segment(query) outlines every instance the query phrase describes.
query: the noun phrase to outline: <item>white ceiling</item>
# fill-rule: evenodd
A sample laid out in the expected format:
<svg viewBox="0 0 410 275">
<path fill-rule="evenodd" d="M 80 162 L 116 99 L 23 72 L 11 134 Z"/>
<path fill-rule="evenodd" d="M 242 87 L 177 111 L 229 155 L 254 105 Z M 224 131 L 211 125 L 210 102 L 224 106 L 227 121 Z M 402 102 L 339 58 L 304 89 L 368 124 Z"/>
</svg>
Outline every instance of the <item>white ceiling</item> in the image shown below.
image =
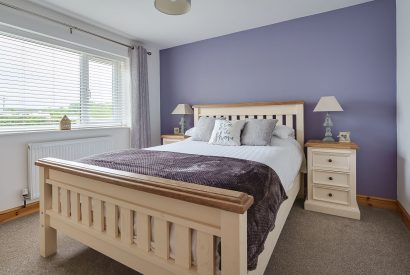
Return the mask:
<svg viewBox="0 0 410 275">
<path fill-rule="evenodd" d="M 39 0 L 29 0 L 46 7 L 58 11 L 78 19 L 120 34 L 132 39 L 154 43 L 162 48 L 166 48 L 254 28 L 305 16 L 316 14 L 371 1 L 372 0 L 192 0 L 192 7 L 190 13 L 179 16 L 171 16 L 160 13 L 155 9 L 153 4 L 154 0 Z"/>
</svg>

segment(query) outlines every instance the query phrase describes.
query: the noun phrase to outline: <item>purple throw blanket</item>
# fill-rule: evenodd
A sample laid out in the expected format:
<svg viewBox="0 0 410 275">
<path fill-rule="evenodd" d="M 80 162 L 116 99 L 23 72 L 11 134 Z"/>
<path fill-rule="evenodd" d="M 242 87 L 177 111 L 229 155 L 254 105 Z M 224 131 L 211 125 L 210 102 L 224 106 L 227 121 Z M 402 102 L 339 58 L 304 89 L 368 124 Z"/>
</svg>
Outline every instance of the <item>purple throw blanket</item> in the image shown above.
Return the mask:
<svg viewBox="0 0 410 275">
<path fill-rule="evenodd" d="M 248 270 L 255 270 L 259 255 L 263 250 L 265 241 L 269 233 L 274 229 L 277 212 L 282 202 L 288 198 L 276 172 L 267 165 L 257 162 L 226 157 L 208 156 L 158 151 L 131 149 L 91 156 L 78 161 L 82 163 L 124 171 L 203 185 L 244 192 L 254 197 L 254 204 L 247 210 L 247 244 Z"/>
</svg>

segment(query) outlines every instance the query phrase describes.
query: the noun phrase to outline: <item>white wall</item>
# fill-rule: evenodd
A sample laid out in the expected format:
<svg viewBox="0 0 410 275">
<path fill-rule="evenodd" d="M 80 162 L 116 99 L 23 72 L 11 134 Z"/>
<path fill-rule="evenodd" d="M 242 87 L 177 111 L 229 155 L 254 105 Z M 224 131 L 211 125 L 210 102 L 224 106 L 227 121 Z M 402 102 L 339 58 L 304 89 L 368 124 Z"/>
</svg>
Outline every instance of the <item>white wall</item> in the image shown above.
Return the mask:
<svg viewBox="0 0 410 275">
<path fill-rule="evenodd" d="M 398 199 L 405 209 L 410 213 L 410 17 L 408 13 L 410 10 L 410 0 L 396 0 L 397 10 L 397 117 L 398 145 L 398 178 L 397 189 Z"/>
<path fill-rule="evenodd" d="M 110 135 L 115 138 L 116 149 L 127 148 L 130 144 L 128 128 L 115 128 L 111 129 L 101 129 L 75 130 L 68 132 L 51 131 L 47 132 L 35 132 L 19 134 L 0 134 L 0 211 L 22 205 L 21 194 L 22 188 L 27 187 L 27 143 L 92 137 Z M 126 47 L 75 31 L 71 35 L 67 28 L 45 20 L 0 6 L 0 30 L 10 30 L 19 35 L 19 31 L 16 27 L 21 29 L 25 32 L 30 31 L 32 37 L 47 40 L 44 35 L 48 36 L 54 40 L 58 39 L 57 43 L 64 46 L 74 43 L 75 47 L 88 48 L 90 52 L 101 51 L 123 57 L 128 57 L 128 51 Z M 148 58 L 150 97 L 150 107 L 152 135 L 152 145 L 160 145 L 160 109 L 159 99 L 160 95 L 159 78 L 159 49 L 154 45 L 141 41 L 152 54 Z M 124 43 L 130 43 L 130 39 L 88 24 L 36 5 L 27 1 L 17 0 L 1 0 L 3 1 L 59 20 L 111 38 Z"/>
</svg>

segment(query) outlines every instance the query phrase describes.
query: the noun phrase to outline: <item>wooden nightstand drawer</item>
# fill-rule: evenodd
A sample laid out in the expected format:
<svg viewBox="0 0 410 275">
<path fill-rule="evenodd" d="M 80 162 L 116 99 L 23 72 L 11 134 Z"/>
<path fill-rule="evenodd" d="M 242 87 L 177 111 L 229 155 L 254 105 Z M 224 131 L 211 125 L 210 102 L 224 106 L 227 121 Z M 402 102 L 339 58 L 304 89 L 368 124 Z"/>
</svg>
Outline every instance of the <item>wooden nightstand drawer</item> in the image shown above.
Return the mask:
<svg viewBox="0 0 410 275">
<path fill-rule="evenodd" d="M 313 163 L 312 164 L 313 168 L 318 168 L 334 170 L 342 170 L 344 171 L 349 170 L 350 166 L 349 159 L 349 154 L 339 153 L 332 151 L 321 151 L 317 150 L 319 151 L 313 151 L 312 161 Z"/>
<path fill-rule="evenodd" d="M 338 173 L 323 171 L 319 171 L 313 170 L 312 173 L 313 179 L 313 183 L 330 185 L 335 186 L 345 187 L 348 188 L 349 186 L 349 179 L 350 175 L 346 173 Z"/>
<path fill-rule="evenodd" d="M 346 205 L 350 204 L 350 198 L 349 190 L 342 190 L 326 188 L 321 186 L 313 186 L 313 199 L 322 201 Z"/>
</svg>

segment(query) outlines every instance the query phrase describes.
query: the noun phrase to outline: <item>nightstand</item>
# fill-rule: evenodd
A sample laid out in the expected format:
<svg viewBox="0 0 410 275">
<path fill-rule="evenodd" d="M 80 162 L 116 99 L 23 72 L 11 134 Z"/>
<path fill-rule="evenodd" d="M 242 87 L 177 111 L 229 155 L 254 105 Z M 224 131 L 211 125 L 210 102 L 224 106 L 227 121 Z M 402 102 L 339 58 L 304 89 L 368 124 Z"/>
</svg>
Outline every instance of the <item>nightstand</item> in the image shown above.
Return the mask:
<svg viewBox="0 0 410 275">
<path fill-rule="evenodd" d="M 169 144 L 181 141 L 186 139 L 190 137 L 182 135 L 167 134 L 165 135 L 161 135 L 163 145 Z"/>
<path fill-rule="evenodd" d="M 360 212 L 357 204 L 356 195 L 356 150 L 360 147 L 356 144 L 352 143 L 326 142 L 318 140 L 309 140 L 305 145 L 308 152 L 308 190 L 307 199 L 304 204 L 306 210 L 316 211 L 328 214 L 356 219 L 360 219 Z"/>
</svg>

